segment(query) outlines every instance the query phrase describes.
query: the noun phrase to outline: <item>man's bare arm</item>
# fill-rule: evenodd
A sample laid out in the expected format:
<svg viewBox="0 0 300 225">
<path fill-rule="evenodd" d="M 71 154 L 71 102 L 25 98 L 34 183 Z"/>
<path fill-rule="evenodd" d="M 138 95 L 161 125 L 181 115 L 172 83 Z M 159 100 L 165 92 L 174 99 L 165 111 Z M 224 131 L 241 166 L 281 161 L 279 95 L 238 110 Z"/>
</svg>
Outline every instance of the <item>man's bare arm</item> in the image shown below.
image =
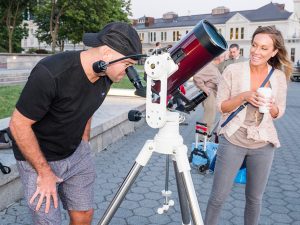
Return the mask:
<svg viewBox="0 0 300 225">
<path fill-rule="evenodd" d="M 50 199 L 52 195 L 54 201 L 54 205 L 57 209 L 58 204 L 56 188 L 56 183 L 63 181 L 55 175 L 51 169 L 48 163 L 40 149 L 37 139 L 32 129 L 32 125 L 37 121 L 35 121 L 23 116 L 16 108 L 11 118 L 10 124 L 9 126 L 12 134 L 22 154 L 25 158 L 33 167 L 36 171 L 38 176 L 37 181 L 37 189 L 35 193 L 31 198 L 30 203 L 32 203 L 37 196 L 40 195 L 36 210 L 39 210 L 43 201 L 44 197 L 46 198 L 46 207 L 45 212 L 48 213 L 50 206 Z"/>
<path fill-rule="evenodd" d="M 17 110 L 15 110 L 11 118 L 10 125 L 10 129 L 15 140 L 19 148 L 23 155 L 30 164 L 34 167 L 38 174 L 42 174 L 50 170 L 51 170 L 46 160 L 39 147 L 38 142 L 34 133 L 31 126 L 37 121 L 31 120 L 24 116 Z"/>
</svg>

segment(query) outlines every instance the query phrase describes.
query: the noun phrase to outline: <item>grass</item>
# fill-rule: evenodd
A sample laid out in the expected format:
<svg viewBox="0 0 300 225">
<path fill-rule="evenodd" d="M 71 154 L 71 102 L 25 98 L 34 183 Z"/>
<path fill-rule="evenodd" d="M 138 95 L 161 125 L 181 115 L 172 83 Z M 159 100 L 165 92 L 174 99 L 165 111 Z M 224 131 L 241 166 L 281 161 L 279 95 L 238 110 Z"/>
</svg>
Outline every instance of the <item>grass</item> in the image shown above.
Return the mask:
<svg viewBox="0 0 300 225">
<path fill-rule="evenodd" d="M 15 107 L 15 105 L 17 101 L 24 86 L 22 85 L 18 85 L 14 86 L 0 86 L 0 119 L 8 117 L 10 117 Z M 130 89 L 134 89 L 133 85 L 129 80 L 127 76 L 125 76 L 122 80 L 122 81 L 118 83 L 113 83 L 112 88 Z M 145 85 L 145 83 L 143 79 L 143 74 L 141 71 L 139 74 L 143 84 Z M 137 65 L 139 66 L 135 66 L 138 71 L 139 71 L 143 70 L 143 66 Z"/>
<path fill-rule="evenodd" d="M 130 81 L 126 75 L 121 81 L 122 82 L 117 83 L 113 83 L 111 87 L 112 88 L 128 89 L 134 89 L 134 87 L 132 83 Z M 139 73 L 139 75 L 143 85 L 144 85 L 145 87 L 146 83 L 143 79 L 143 73 Z"/>
<path fill-rule="evenodd" d="M 126 76 L 120 81 L 122 82 L 117 83 L 113 83 L 112 88 L 131 89 L 134 89 L 134 86 L 133 85 L 129 80 L 127 76 Z M 144 76 L 142 71 L 144 71 L 144 67 L 141 65 L 137 65 L 133 66 L 135 67 L 139 74 L 141 80 L 144 86 L 145 86 L 145 81 L 143 80 L 143 76 Z"/>
<path fill-rule="evenodd" d="M 23 85 L 17 85 L 15 86 L 6 86 L 0 87 L 0 119 L 8 117 L 10 117 L 15 107 L 15 105 L 18 99 L 23 88 Z"/>
<path fill-rule="evenodd" d="M 143 71 L 144 69 L 144 65 L 134 65 L 134 67 L 138 70 Z"/>
</svg>

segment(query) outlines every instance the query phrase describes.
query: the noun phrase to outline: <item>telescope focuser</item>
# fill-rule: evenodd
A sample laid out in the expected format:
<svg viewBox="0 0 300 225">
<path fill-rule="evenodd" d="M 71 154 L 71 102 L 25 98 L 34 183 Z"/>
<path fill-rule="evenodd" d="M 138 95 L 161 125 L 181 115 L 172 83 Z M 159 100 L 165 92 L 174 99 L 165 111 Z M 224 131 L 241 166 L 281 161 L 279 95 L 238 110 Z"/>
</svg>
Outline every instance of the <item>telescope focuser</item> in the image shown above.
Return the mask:
<svg viewBox="0 0 300 225">
<path fill-rule="evenodd" d="M 186 98 L 178 89 L 174 92 L 173 96 L 173 100 L 175 98 L 181 99 L 180 100 L 185 103 L 178 106 L 177 106 L 175 110 L 180 111 L 186 113 L 188 113 L 194 110 L 197 106 L 199 104 L 204 101 L 207 97 L 207 94 L 204 92 L 200 92 L 190 100 L 191 99 Z M 172 104 L 170 103 L 166 106 L 169 108 L 173 107 L 172 106 Z"/>
</svg>

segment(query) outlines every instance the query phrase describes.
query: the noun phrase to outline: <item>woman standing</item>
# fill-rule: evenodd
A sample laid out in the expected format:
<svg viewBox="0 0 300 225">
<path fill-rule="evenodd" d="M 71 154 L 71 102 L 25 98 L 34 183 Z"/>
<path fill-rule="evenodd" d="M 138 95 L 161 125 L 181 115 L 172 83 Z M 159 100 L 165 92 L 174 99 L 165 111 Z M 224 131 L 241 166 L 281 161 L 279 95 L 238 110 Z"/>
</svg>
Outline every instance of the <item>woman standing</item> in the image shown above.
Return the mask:
<svg viewBox="0 0 300 225">
<path fill-rule="evenodd" d="M 222 115 L 220 123 L 221 125 L 233 111 L 246 102 L 250 103 L 231 120 L 225 126 L 220 129 L 219 150 L 218 149 L 213 185 L 206 212 L 205 221 L 205 225 L 217 225 L 221 208 L 232 187 L 236 175 L 245 158 L 247 168 L 246 201 L 244 216 L 244 225 L 257 225 L 261 210 L 262 198 L 270 172 L 275 149 L 281 146 L 272 120 L 280 118 L 284 114 L 286 105 L 287 82 L 292 71 L 292 65 L 288 58 L 287 52 L 284 44 L 284 40 L 280 32 L 273 26 L 266 27 L 259 27 L 252 36 L 249 61 L 229 65 L 224 71 L 218 88 L 217 101 L 218 108 Z M 265 79 L 273 66 L 275 69 L 266 86 L 271 88 L 273 97 L 268 99 L 259 94 L 257 90 Z M 262 105 L 267 105 L 269 112 L 264 114 L 260 113 L 258 107 Z"/>
</svg>

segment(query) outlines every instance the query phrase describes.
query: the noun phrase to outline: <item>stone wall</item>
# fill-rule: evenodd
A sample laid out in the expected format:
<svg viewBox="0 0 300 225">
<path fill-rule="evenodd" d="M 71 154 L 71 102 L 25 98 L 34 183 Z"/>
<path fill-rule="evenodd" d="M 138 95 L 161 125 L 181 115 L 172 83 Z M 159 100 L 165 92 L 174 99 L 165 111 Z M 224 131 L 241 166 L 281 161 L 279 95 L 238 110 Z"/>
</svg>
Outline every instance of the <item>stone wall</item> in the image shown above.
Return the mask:
<svg viewBox="0 0 300 225">
<path fill-rule="evenodd" d="M 0 54 L 0 68 L 13 69 L 20 69 L 24 70 L 27 69 L 31 70 L 37 63 L 39 61 L 45 57 L 49 55 L 47 54 Z"/>
</svg>

